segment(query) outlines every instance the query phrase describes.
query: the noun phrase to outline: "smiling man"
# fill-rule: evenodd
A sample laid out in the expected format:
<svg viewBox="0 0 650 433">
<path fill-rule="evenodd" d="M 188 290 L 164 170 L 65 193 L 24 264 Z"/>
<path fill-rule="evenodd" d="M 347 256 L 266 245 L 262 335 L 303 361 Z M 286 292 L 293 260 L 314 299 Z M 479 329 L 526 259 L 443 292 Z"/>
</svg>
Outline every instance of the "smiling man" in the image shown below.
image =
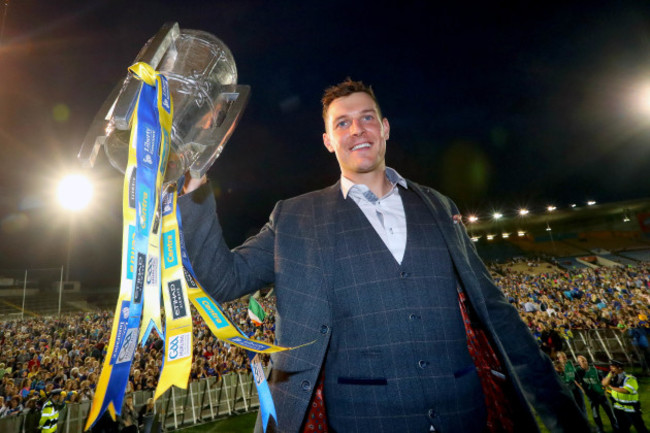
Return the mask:
<svg viewBox="0 0 650 433">
<path fill-rule="evenodd" d="M 235 299 L 273 282 L 277 299 L 276 338 L 279 345 L 293 346 L 315 341 L 295 351 L 272 354 L 269 381 L 279 420 L 273 431 L 392 432 L 442 432 L 446 433 L 533 432 L 538 429 L 528 403 L 533 405 L 551 432 L 589 432 L 589 426 L 524 324 L 490 278 L 467 235 L 455 204 L 434 190 L 407 180 L 384 164 L 390 128 L 370 87 L 349 79 L 326 90 L 323 98 L 324 146 L 337 157 L 341 172 L 340 180 L 328 188 L 278 202 L 267 223 L 258 234 L 231 251 L 224 242 L 213 195 L 205 180 L 189 180 L 179 201 L 188 251 L 196 274 L 208 292 L 219 302 Z"/>
</svg>

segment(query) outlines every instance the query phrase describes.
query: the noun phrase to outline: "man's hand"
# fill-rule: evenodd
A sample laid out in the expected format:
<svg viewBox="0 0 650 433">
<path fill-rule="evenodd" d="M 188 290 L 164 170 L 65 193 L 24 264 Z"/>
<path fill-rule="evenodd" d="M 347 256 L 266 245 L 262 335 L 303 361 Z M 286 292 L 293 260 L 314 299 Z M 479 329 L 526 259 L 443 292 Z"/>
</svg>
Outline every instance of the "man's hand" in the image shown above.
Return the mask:
<svg viewBox="0 0 650 433">
<path fill-rule="evenodd" d="M 609 387 L 610 382 L 612 378 L 612 373 L 610 372 L 602 379 L 601 384 L 601 385 L 605 387 Z"/>
<path fill-rule="evenodd" d="M 199 179 L 195 179 L 190 176 L 189 172 L 186 173 L 184 185 L 182 191 L 183 195 L 191 192 L 199 188 L 203 184 L 207 183 L 207 176 L 205 175 Z"/>
</svg>

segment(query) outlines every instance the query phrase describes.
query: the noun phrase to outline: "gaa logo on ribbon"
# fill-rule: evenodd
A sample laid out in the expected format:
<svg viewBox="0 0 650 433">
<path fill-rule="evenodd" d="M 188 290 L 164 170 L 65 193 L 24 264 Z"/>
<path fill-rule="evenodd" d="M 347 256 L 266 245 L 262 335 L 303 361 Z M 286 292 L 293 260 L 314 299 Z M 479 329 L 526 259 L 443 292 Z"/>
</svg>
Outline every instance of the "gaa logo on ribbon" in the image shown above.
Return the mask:
<svg viewBox="0 0 650 433">
<path fill-rule="evenodd" d="M 117 357 L 116 364 L 130 361 L 133 357 L 137 344 L 138 330 L 135 328 L 130 328 L 127 332 L 122 343 L 121 348 Z"/>
<path fill-rule="evenodd" d="M 173 337 L 170 341 L 169 354 L 169 358 L 172 359 L 176 359 L 178 356 L 178 347 L 179 341 L 178 337 Z"/>
<path fill-rule="evenodd" d="M 185 333 L 173 336 L 169 339 L 168 358 L 171 362 L 172 361 L 180 359 L 185 358 L 191 355 L 191 333 Z"/>
<path fill-rule="evenodd" d="M 158 265 L 158 259 L 155 257 L 150 257 L 148 260 L 147 270 L 147 274 L 146 283 L 149 285 L 157 285 Z"/>
</svg>

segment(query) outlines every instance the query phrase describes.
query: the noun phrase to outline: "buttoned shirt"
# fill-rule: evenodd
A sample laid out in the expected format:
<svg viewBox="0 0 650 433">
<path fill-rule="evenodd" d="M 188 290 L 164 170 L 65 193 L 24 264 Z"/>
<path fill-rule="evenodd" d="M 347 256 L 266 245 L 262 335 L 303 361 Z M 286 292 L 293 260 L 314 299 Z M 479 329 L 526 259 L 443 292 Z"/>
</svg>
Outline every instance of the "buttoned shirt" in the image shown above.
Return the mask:
<svg viewBox="0 0 650 433">
<path fill-rule="evenodd" d="M 350 197 L 357 204 L 397 262 L 401 264 L 405 251 L 407 236 L 407 230 L 405 212 L 402 200 L 399 193 L 398 184 L 407 189 L 407 182 L 394 169 L 386 167 L 386 176 L 392 186 L 391 190 L 380 199 L 365 184 L 356 184 L 341 175 L 341 189 L 344 198 Z"/>
</svg>

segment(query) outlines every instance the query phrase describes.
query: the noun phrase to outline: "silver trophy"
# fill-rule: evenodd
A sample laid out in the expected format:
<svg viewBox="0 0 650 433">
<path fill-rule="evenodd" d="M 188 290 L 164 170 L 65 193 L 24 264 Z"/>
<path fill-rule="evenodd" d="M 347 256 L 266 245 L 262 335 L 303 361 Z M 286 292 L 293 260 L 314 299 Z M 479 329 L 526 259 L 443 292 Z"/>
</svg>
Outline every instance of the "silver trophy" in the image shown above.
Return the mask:
<svg viewBox="0 0 650 433">
<path fill-rule="evenodd" d="M 144 61 L 167 77 L 174 106 L 170 154 L 164 183 L 174 182 L 188 171 L 194 179 L 204 175 L 220 154 L 235 128 L 247 103 L 250 90 L 249 86 L 237 84 L 237 71 L 231 52 L 225 44 L 213 35 L 203 31 L 180 29 L 177 23 L 167 23 L 142 48 L 133 63 Z M 141 82 L 129 74 L 113 90 L 96 115 L 78 154 L 78 158 L 84 166 L 93 167 L 102 144 L 112 166 L 124 173 L 127 165 L 130 130 L 130 120 L 134 110 Z"/>
</svg>

